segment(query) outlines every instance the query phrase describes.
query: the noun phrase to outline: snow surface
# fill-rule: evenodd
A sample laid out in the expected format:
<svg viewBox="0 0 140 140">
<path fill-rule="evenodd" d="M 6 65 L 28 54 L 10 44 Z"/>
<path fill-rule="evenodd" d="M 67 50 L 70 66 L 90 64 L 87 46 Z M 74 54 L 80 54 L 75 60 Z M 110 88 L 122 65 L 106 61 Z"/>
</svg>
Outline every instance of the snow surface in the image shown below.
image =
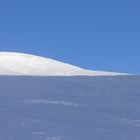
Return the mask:
<svg viewBox="0 0 140 140">
<path fill-rule="evenodd" d="M 47 77 L 21 76 L 0 76 L 0 140 L 140 140 L 140 76 L 99 76 L 95 77 L 91 76 L 71 77 L 59 77 L 51 76 Z"/>
<path fill-rule="evenodd" d="M 121 73 L 108 72 L 98 71 L 85 70 L 81 68 L 67 64 L 54 60 L 47 58 L 42 57 L 29 54 L 18 53 L 12 52 L 0 52 L 0 75 L 23 75 L 46 76 L 67 76 L 86 75 L 91 75 L 95 76 L 100 75 L 125 75 Z"/>
</svg>

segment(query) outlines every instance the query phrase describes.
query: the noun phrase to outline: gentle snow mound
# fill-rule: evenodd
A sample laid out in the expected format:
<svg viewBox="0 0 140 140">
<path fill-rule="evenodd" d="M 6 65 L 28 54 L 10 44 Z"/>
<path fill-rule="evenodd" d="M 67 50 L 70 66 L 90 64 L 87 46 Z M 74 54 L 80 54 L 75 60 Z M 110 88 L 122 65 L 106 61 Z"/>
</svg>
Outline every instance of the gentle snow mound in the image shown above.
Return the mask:
<svg viewBox="0 0 140 140">
<path fill-rule="evenodd" d="M 99 71 L 95 71 L 85 70 L 81 68 L 67 64 L 54 60 L 47 58 L 33 55 L 29 54 L 18 53 L 12 52 L 0 52 L 0 75 L 21 75 L 40 76 L 70 76 L 91 75 L 95 76 L 104 75 L 124 75 L 120 73 L 105 72 Z"/>
</svg>

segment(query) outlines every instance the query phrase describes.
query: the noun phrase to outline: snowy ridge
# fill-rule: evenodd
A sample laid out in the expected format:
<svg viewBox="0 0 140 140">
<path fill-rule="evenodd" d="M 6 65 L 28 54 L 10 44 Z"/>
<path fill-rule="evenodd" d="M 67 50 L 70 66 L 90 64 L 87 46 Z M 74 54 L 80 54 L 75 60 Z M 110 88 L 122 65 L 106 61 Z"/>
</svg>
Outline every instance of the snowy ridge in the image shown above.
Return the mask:
<svg viewBox="0 0 140 140">
<path fill-rule="evenodd" d="M 12 52 L 0 52 L 0 75 L 22 75 L 41 76 L 67 76 L 86 75 L 91 75 L 95 76 L 104 75 L 125 75 L 121 73 L 108 72 L 98 71 L 85 70 L 81 68 L 67 64 L 51 59 L 43 57 L 33 55 L 29 54 L 18 53 Z"/>
</svg>

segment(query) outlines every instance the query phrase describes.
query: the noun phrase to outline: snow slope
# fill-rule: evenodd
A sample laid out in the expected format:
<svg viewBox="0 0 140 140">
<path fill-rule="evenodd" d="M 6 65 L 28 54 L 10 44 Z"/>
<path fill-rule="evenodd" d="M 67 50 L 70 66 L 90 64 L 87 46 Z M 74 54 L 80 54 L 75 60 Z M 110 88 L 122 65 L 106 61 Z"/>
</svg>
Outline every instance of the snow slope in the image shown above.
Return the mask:
<svg viewBox="0 0 140 140">
<path fill-rule="evenodd" d="M 67 64 L 57 61 L 47 58 L 37 56 L 29 54 L 18 53 L 12 52 L 0 52 L 0 75 L 25 75 L 44 76 L 65 76 L 84 75 L 124 75 L 121 73 L 105 72 L 99 71 L 95 71 L 85 70 L 81 68 Z"/>
<path fill-rule="evenodd" d="M 90 76 L 72 77 L 59 77 L 51 76 L 47 77 L 13 76 L 0 76 L 0 140 L 140 140 L 140 76 L 109 76 L 101 77 L 103 76 L 95 77 Z"/>
</svg>

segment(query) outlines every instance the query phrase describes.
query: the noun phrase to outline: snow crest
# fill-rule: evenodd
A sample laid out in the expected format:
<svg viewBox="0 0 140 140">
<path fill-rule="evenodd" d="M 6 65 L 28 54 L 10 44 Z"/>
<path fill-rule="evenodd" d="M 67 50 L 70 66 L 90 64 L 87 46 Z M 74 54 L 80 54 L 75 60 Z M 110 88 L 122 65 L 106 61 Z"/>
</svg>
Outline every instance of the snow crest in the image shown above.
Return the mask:
<svg viewBox="0 0 140 140">
<path fill-rule="evenodd" d="M 43 57 L 33 55 L 29 54 L 20 53 L 12 52 L 0 52 L 0 75 L 21 75 L 40 76 L 70 76 L 91 75 L 95 76 L 104 75 L 123 75 L 120 73 L 107 72 L 97 71 L 85 70 L 81 68 L 71 65 L 64 63 L 51 59 Z"/>
</svg>

